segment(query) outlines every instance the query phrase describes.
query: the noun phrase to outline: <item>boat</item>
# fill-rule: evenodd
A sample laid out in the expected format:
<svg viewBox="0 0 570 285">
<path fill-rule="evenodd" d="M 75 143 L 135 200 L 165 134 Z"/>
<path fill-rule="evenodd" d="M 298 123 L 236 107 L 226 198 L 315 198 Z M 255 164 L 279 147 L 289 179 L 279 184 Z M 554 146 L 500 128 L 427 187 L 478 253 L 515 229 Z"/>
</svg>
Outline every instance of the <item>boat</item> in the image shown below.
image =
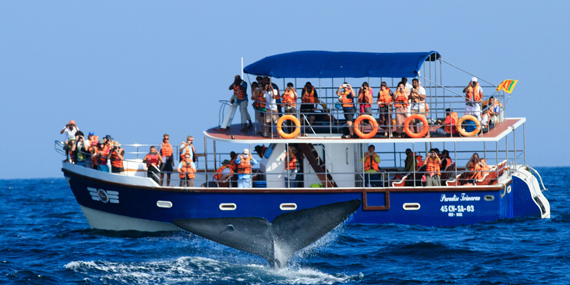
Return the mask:
<svg viewBox="0 0 570 285">
<path fill-rule="evenodd" d="M 178 174 L 174 172 L 170 187 L 161 185 L 147 175 L 146 164 L 141 160 L 150 144 L 122 144 L 128 152 L 124 162 L 125 174 L 108 173 L 68 162 L 62 162 L 62 171 L 91 228 L 116 231 L 132 230 L 149 232 L 181 230 L 172 221 L 179 219 L 246 217 L 261 217 L 270 221 L 284 213 L 358 199 L 362 201 L 361 205 L 347 222 L 365 224 L 414 224 L 428 226 L 448 226 L 465 225 L 526 216 L 544 219 L 550 218 L 550 205 L 543 193 L 546 189 L 538 172 L 526 163 L 525 124 L 526 118 L 506 116 L 510 94 L 478 76 L 486 100 L 491 93 L 501 105 L 494 128 L 484 133 L 479 132 L 476 120 L 468 119 L 475 124 L 475 131 L 467 132 L 468 124 L 441 125 L 448 110 L 461 115 L 465 110 L 465 96 L 461 91 L 465 82 L 474 75 L 444 60 L 439 52 L 389 53 L 301 51 L 265 57 L 245 67 L 245 81 L 251 86 L 252 76 L 266 76 L 283 91 L 290 81 L 300 95 L 305 81 L 311 80 L 319 95 L 319 109 L 312 112 L 293 114 L 300 125 L 293 128 L 300 134 L 286 139 L 289 134 L 273 123 L 267 137 L 260 135 L 260 122 L 246 132 L 240 131 L 242 125 L 230 123 L 236 108 L 230 100 L 220 99 L 219 121 L 204 129 L 204 149 L 200 153 L 194 187 L 178 187 Z M 382 135 L 381 127 L 371 123 L 362 127 L 362 133 L 378 132 L 369 138 L 341 138 L 347 128 L 336 92 L 343 83 L 367 81 L 375 93 L 384 81 L 393 91 L 401 77 L 419 80 L 425 89 L 429 112 L 424 123 L 417 126 L 431 136 L 398 138 Z M 255 154 L 259 164 L 254 170 L 253 188 L 236 188 L 233 182 L 223 188 L 211 178 L 224 159 L 229 159 L 227 150 L 252 149 L 256 144 L 266 147 L 262 155 Z M 412 156 L 426 157 L 432 148 L 447 149 L 453 162 L 441 171 L 441 186 L 424 186 L 425 169 L 417 166 L 405 173 L 406 149 L 412 150 Z M 373 144 L 381 161 L 378 181 L 370 184 L 361 159 Z M 480 178 L 467 183 L 464 178 L 472 174 L 464 166 L 475 151 L 491 166 Z M 298 174 L 286 181 L 286 150 L 294 146 L 300 153 Z M 391 120 L 383 129 L 391 133 L 398 126 Z M 61 153 L 63 142 L 55 141 L 55 149 Z M 377 119 L 378 106 L 373 103 L 372 114 Z M 454 128 L 464 131 L 468 136 L 456 134 Z M 311 115 L 315 117 L 312 125 L 307 118 Z M 441 131 L 446 127 L 452 130 L 449 134 Z"/>
</svg>

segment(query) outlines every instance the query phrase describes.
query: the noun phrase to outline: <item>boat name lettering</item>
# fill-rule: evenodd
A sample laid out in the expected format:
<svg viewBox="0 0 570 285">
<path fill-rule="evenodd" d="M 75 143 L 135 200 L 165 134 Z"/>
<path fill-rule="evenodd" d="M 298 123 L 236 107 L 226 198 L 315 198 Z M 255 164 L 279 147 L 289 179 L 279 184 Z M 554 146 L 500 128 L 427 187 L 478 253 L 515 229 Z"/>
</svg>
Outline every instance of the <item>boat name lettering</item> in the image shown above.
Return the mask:
<svg viewBox="0 0 570 285">
<path fill-rule="evenodd" d="M 444 194 L 441 195 L 440 202 L 448 202 L 467 201 L 480 201 L 480 196 L 469 196 L 465 193 L 461 193 L 461 197 L 459 197 L 456 195 L 455 194 L 451 197 L 449 197 Z"/>
</svg>

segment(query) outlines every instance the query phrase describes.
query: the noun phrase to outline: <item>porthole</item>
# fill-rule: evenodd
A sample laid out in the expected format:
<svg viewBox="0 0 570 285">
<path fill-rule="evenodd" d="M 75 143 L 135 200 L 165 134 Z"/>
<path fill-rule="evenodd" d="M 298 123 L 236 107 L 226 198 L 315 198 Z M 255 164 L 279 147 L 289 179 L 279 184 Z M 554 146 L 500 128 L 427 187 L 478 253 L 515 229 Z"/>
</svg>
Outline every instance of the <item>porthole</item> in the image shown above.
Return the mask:
<svg viewBox="0 0 570 285">
<path fill-rule="evenodd" d="M 404 203 L 403 205 L 403 209 L 406 210 L 419 210 L 421 206 L 420 205 L 419 203 Z"/>
<path fill-rule="evenodd" d="M 172 208 L 172 202 L 168 201 L 164 201 L 158 200 L 156 204 L 158 206 L 156 207 L 165 208 Z"/>
<path fill-rule="evenodd" d="M 222 203 L 219 205 L 219 209 L 223 211 L 229 211 L 236 210 L 237 207 L 235 203 Z"/>
<path fill-rule="evenodd" d="M 290 211 L 295 210 L 297 209 L 297 205 L 294 203 L 283 203 L 281 204 L 280 205 L 280 209 L 284 211 Z"/>
<path fill-rule="evenodd" d="M 495 197 L 494 195 L 485 195 L 484 198 L 485 201 L 494 201 Z"/>
</svg>

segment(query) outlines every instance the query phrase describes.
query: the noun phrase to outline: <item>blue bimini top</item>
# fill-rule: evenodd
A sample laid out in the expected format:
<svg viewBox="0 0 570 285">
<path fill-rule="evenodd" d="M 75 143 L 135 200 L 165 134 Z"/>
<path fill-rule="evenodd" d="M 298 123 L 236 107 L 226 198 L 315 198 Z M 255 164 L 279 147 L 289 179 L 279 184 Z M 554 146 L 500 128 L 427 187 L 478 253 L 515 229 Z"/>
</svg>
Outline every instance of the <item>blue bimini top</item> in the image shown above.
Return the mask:
<svg viewBox="0 0 570 285">
<path fill-rule="evenodd" d="M 433 61 L 438 60 L 441 56 L 437 51 L 423 52 L 397 53 L 340 52 L 320 51 L 298 51 L 270 56 L 262 59 L 245 67 L 244 72 L 250 74 L 264 76 L 270 76 L 276 78 L 340 78 L 347 77 L 351 78 L 374 77 L 416 77 L 424 61 Z"/>
</svg>

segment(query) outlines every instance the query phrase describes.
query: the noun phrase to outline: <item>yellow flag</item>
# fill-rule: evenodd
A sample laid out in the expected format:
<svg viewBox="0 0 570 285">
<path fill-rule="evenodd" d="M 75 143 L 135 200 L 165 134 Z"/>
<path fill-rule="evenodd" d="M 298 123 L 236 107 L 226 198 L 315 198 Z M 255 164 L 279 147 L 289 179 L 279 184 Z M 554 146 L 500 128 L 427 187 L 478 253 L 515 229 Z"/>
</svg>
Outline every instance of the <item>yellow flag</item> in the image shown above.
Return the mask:
<svg viewBox="0 0 570 285">
<path fill-rule="evenodd" d="M 502 90 L 501 89 L 510 94 L 513 90 L 518 81 L 519 80 L 505 80 L 501 82 L 501 83 L 496 89 L 496 91 Z"/>
</svg>

